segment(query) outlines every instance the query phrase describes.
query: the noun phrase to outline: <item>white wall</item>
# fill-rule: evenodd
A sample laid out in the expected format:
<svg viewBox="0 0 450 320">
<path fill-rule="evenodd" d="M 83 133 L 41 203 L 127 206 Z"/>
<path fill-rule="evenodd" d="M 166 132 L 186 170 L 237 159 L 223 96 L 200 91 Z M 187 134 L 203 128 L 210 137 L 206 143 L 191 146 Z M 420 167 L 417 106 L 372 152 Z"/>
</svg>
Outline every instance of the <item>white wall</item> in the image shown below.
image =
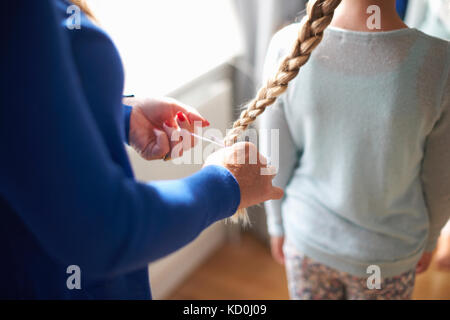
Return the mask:
<svg viewBox="0 0 450 320">
<path fill-rule="evenodd" d="M 125 68 L 125 93 L 140 95 L 163 95 L 183 85 L 214 67 L 235 56 L 241 51 L 241 41 L 238 22 L 232 0 L 165 0 L 161 1 L 149 0 L 88 0 L 100 24 L 113 39 L 120 52 Z"/>
</svg>

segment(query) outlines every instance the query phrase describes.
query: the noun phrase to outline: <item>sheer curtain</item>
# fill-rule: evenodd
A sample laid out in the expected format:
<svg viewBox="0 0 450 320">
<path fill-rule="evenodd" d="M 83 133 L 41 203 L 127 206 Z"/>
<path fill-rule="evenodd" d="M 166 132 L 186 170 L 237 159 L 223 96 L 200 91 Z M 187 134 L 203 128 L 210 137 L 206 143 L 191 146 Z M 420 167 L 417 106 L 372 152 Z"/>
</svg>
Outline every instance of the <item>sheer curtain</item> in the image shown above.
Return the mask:
<svg viewBox="0 0 450 320">
<path fill-rule="evenodd" d="M 407 9 L 405 21 L 410 27 L 414 27 L 433 36 L 442 38 L 446 40 L 450 40 L 450 0 L 409 0 L 409 4 Z"/>
<path fill-rule="evenodd" d="M 263 63 L 268 45 L 273 34 L 284 26 L 296 21 L 298 17 L 305 8 L 306 0 L 234 0 L 244 42 L 243 56 L 236 60 L 235 66 L 237 70 L 236 81 L 236 105 L 240 105 L 250 99 L 254 95 L 256 88 L 260 83 Z"/>
</svg>

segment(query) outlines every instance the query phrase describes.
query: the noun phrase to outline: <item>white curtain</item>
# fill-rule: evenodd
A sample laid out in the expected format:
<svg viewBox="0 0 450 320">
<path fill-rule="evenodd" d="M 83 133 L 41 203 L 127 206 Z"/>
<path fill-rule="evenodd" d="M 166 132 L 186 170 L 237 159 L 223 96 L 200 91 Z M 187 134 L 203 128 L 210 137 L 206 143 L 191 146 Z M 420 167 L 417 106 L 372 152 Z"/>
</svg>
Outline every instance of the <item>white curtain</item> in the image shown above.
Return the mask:
<svg viewBox="0 0 450 320">
<path fill-rule="evenodd" d="M 450 0 L 409 0 L 408 8 L 406 14 L 405 21 L 408 26 L 416 28 L 433 36 L 442 38 L 450 41 Z"/>
<path fill-rule="evenodd" d="M 263 63 L 268 45 L 273 34 L 284 26 L 289 24 L 295 22 L 297 17 L 304 11 L 306 0 L 234 0 L 237 12 L 239 18 L 244 41 L 244 53 L 242 58 L 236 62 L 235 66 L 238 70 L 238 76 L 236 80 L 237 88 L 237 103 L 241 104 L 251 98 L 255 92 L 256 88 L 260 83 Z"/>
</svg>

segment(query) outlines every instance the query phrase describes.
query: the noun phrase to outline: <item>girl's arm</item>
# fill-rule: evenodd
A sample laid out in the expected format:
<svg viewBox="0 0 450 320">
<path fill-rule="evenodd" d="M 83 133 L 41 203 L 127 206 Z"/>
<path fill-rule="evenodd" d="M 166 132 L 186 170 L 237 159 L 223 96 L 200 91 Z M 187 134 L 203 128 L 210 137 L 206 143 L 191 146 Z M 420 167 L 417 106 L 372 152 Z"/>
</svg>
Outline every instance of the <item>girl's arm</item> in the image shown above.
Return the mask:
<svg viewBox="0 0 450 320">
<path fill-rule="evenodd" d="M 448 78 L 447 83 L 443 90 L 442 103 L 443 109 L 441 117 L 428 137 L 425 147 L 425 154 L 423 164 L 423 169 L 422 178 L 425 196 L 429 214 L 429 219 L 430 223 L 429 234 L 425 250 L 429 252 L 435 248 L 440 232 L 450 216 L 450 78 L 448 75 L 449 71 L 447 68 L 446 74 Z M 448 61 L 450 61 L 450 54 L 448 54 Z"/>
<path fill-rule="evenodd" d="M 273 181 L 273 185 L 285 189 L 297 165 L 299 157 L 299 150 L 292 138 L 285 114 L 282 96 L 259 117 L 259 128 L 266 131 L 266 135 L 260 135 L 261 153 L 268 156 L 272 159 L 272 165 L 278 165 L 278 172 Z M 287 29 L 283 29 L 276 34 L 271 41 L 266 58 L 264 67 L 263 78 L 265 79 L 274 74 L 273 70 L 277 68 L 280 59 L 283 53 L 281 48 L 287 43 L 293 42 L 285 38 Z M 268 231 L 271 236 L 278 237 L 284 235 L 281 208 L 283 199 L 266 201 L 265 205 L 267 216 Z M 276 130 L 279 134 L 278 138 L 271 142 L 271 130 Z"/>
<path fill-rule="evenodd" d="M 285 116 L 282 103 L 278 102 L 269 108 L 260 117 L 260 128 L 266 130 L 267 134 L 261 136 L 261 152 L 270 156 L 272 161 L 272 165 L 276 165 L 276 160 L 278 160 L 278 172 L 273 181 L 273 185 L 278 187 L 284 190 L 290 180 L 297 165 L 299 157 L 296 146 L 293 141 Z M 267 216 L 268 231 L 271 236 L 279 237 L 284 235 L 281 207 L 283 199 L 266 201 L 265 205 Z M 271 142 L 271 130 L 278 130 L 279 138 Z"/>
</svg>

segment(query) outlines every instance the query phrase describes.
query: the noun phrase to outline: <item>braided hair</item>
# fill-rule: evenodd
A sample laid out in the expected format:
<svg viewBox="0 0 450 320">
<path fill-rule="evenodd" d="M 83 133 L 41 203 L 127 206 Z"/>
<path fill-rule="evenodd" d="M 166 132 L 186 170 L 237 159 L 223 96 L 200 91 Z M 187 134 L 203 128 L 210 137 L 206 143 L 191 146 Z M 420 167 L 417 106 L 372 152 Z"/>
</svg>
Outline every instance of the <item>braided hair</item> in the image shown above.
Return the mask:
<svg viewBox="0 0 450 320">
<path fill-rule="evenodd" d="M 239 118 L 233 123 L 232 128 L 228 133 L 224 140 L 226 145 L 229 146 L 237 142 L 239 135 L 245 131 L 249 125 L 255 121 L 258 116 L 264 112 L 266 108 L 273 104 L 279 96 L 287 90 L 288 83 L 298 75 L 300 69 L 309 59 L 313 50 L 318 46 L 322 39 L 324 30 L 328 27 L 332 20 L 335 10 L 341 2 L 341 0 L 310 0 L 307 4 L 307 13 L 302 21 L 298 36 L 291 50 L 282 60 L 275 75 L 266 82 L 258 91 L 255 98 L 249 102 L 245 110 L 241 112 Z M 245 225 L 249 220 L 245 209 L 237 212 L 231 219 L 233 221 L 243 220 Z"/>
</svg>

